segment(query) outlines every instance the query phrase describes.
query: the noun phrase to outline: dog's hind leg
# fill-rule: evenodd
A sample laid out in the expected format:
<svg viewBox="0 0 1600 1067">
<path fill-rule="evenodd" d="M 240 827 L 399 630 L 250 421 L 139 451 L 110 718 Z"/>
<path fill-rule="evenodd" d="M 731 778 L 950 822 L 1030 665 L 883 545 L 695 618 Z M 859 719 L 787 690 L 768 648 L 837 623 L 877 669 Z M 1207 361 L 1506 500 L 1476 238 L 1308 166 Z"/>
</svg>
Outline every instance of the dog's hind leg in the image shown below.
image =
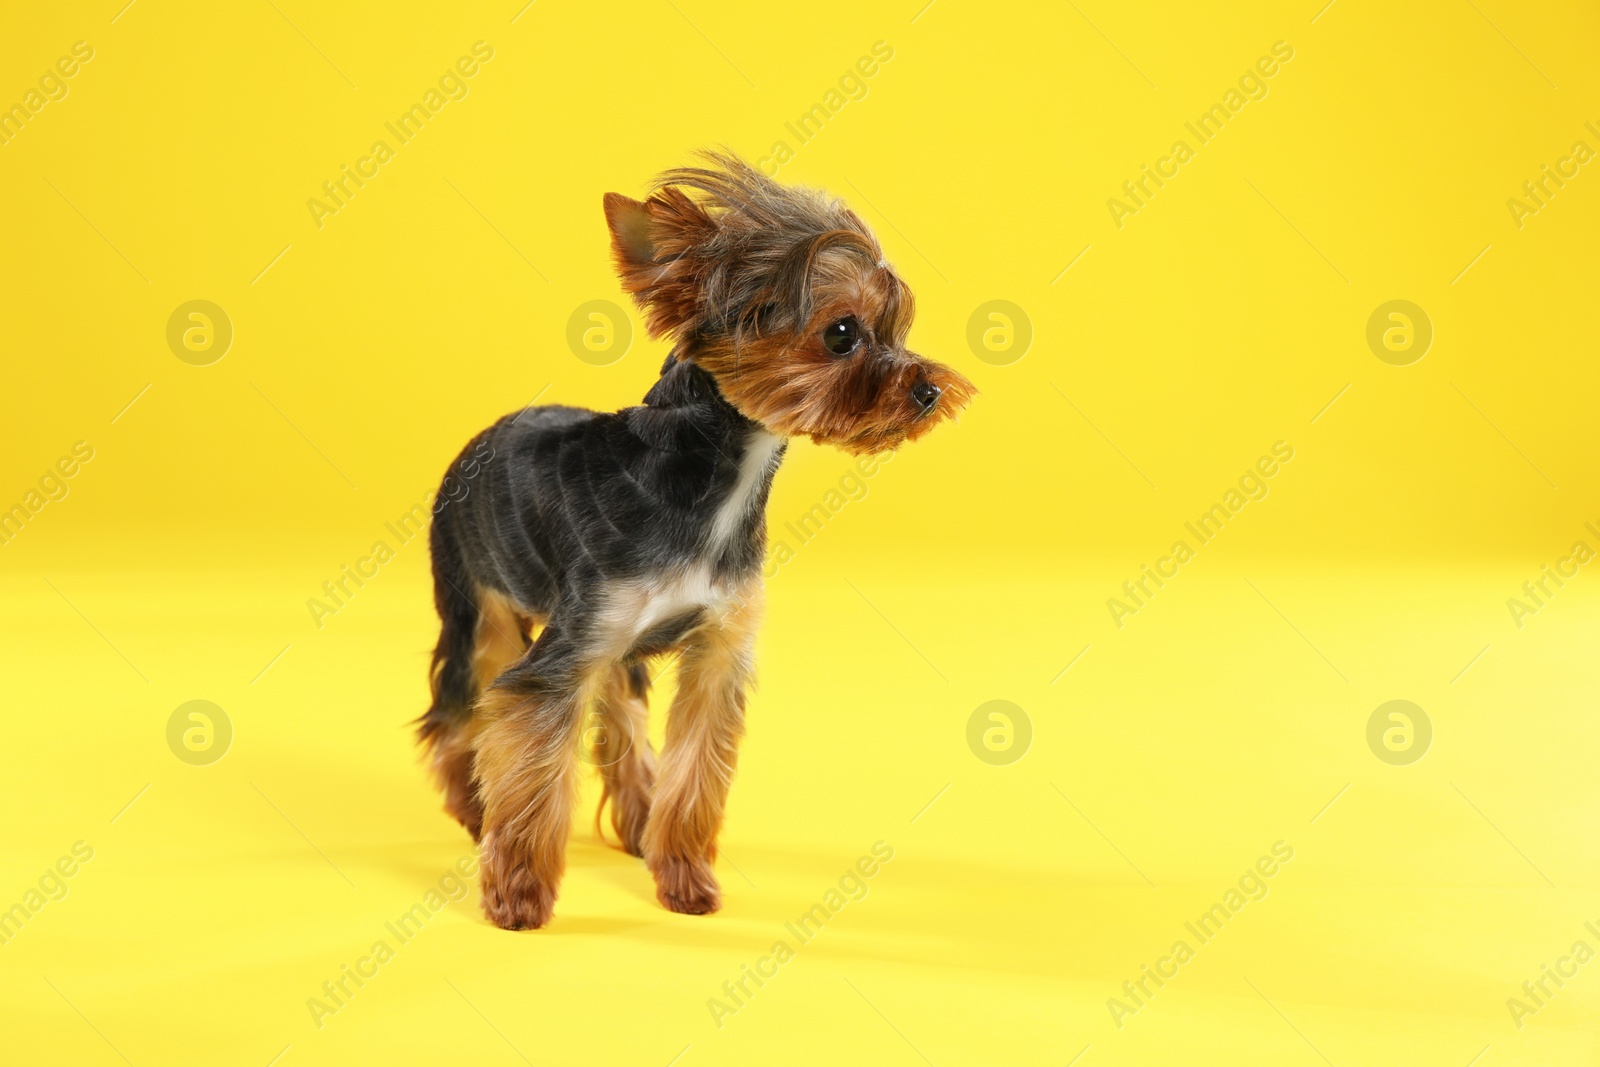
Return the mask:
<svg viewBox="0 0 1600 1067">
<path fill-rule="evenodd" d="M 603 791 L 595 817 L 596 836 L 603 836 L 599 828 L 609 802 L 610 821 L 623 851 L 635 856 L 642 856 L 642 837 L 649 813 L 655 776 L 655 758 L 649 742 L 647 697 L 650 681 L 644 662 L 634 660 L 613 664 L 597 696 L 592 727 L 584 732 L 590 758 L 601 770 Z"/>
<path fill-rule="evenodd" d="M 565 863 L 565 852 L 577 782 L 575 767 L 583 709 L 604 679 L 605 664 L 593 661 L 554 624 L 548 625 L 523 658 L 500 676 L 478 701 L 473 747 L 475 780 L 483 808 L 481 864 L 482 904 L 487 918 L 504 929 L 538 928 L 549 920 Z"/>
<path fill-rule="evenodd" d="M 436 604 L 441 620 L 441 634 L 433 656 L 431 677 L 432 705 L 419 721 L 419 740 L 426 746 L 433 776 L 445 796 L 445 808 L 477 840 L 481 834 L 482 812 L 473 777 L 472 737 L 474 729 L 473 707 L 481 692 L 508 666 L 523 654 L 528 645 L 525 621 L 502 595 L 473 591 L 464 569 L 456 564 L 455 548 L 444 523 L 436 523 L 432 537 Z"/>
</svg>

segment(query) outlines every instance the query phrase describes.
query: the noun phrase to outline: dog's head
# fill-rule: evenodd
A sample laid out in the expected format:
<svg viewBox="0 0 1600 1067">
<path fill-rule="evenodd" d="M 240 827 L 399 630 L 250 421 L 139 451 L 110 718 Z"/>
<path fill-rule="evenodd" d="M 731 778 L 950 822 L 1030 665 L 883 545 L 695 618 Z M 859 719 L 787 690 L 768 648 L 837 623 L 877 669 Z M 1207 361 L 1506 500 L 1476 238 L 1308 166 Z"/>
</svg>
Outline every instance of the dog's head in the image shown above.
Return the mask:
<svg viewBox="0 0 1600 1067">
<path fill-rule="evenodd" d="M 643 202 L 610 192 L 603 201 L 622 284 L 645 312 L 650 335 L 673 337 L 678 355 L 713 374 L 724 397 L 742 413 L 776 434 L 813 438 L 858 453 L 882 451 L 922 436 L 943 418 L 957 414 L 976 394 L 973 384 L 951 368 L 924 358 L 905 347 L 915 308 L 911 291 L 885 260 L 874 235 L 854 212 L 837 200 L 811 190 L 782 186 L 730 153 L 706 153 L 710 167 L 673 169 L 657 178 L 654 192 Z"/>
</svg>

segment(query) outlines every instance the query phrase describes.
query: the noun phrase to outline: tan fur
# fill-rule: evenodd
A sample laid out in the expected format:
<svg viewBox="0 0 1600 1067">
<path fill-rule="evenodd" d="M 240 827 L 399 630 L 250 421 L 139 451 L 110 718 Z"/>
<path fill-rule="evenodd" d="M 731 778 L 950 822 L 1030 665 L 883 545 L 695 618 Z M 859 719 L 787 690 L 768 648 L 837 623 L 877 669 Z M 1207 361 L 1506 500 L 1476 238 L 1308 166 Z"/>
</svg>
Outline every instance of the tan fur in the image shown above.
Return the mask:
<svg viewBox="0 0 1600 1067">
<path fill-rule="evenodd" d="M 643 836 L 644 855 L 657 884 L 657 898 L 670 910 L 694 915 L 715 911 L 720 905 L 719 888 L 712 869 L 726 798 L 735 768 L 738 742 L 743 732 L 745 691 L 753 675 L 753 647 L 763 605 L 761 583 L 758 578 L 739 590 L 739 599 L 725 615 L 706 624 L 688 636 L 678 669 L 678 689 L 670 714 L 653 806 Z"/>
<path fill-rule="evenodd" d="M 641 202 L 611 192 L 604 201 L 616 263 L 624 286 L 645 313 L 651 336 L 674 336 L 677 355 L 713 373 L 724 396 L 745 415 L 779 436 L 806 436 L 858 454 L 885 451 L 923 436 L 944 418 L 955 417 L 975 397 L 976 387 L 956 370 L 909 351 L 905 342 L 915 313 L 909 287 L 887 263 L 877 239 L 859 216 L 838 200 L 814 190 L 781 185 L 730 153 L 706 152 L 707 167 L 682 167 L 661 174 L 651 197 Z M 866 353 L 840 359 L 820 343 L 823 328 L 850 315 L 867 331 Z M 912 400 L 911 387 L 920 380 L 940 390 L 937 411 L 931 415 Z"/>
<path fill-rule="evenodd" d="M 480 839 L 482 828 L 482 810 L 473 781 L 473 759 L 470 720 L 457 729 L 441 731 L 431 737 L 431 769 L 434 779 L 445 795 L 444 805 L 446 812 L 462 824 L 476 841 Z"/>
<path fill-rule="evenodd" d="M 479 728 L 474 740 L 476 785 L 483 806 L 485 828 L 481 852 L 482 907 L 490 920 L 504 929 L 532 929 L 548 923 L 565 865 L 565 851 L 578 781 L 574 772 L 582 710 L 600 682 L 599 672 L 589 671 L 577 687 L 553 695 L 520 693 L 493 687 L 480 698 L 476 711 Z"/>
<path fill-rule="evenodd" d="M 507 597 L 494 592 L 482 592 L 477 597 L 480 613 L 473 650 L 473 667 L 479 693 L 485 691 L 504 670 L 524 654 L 528 646 L 528 616 L 523 615 Z"/>
<path fill-rule="evenodd" d="M 431 771 L 445 797 L 445 810 L 465 827 L 476 841 L 481 837 L 483 812 L 474 781 L 473 747 L 479 719 L 474 715 L 429 736 L 432 749 Z M 484 692 L 501 673 L 524 654 L 528 646 L 528 629 L 533 620 L 519 612 L 510 600 L 496 593 L 481 592 L 476 598 L 480 613 L 474 636 L 472 663 L 478 694 Z"/>
<path fill-rule="evenodd" d="M 624 571 L 573 597 L 559 566 L 550 602 L 556 615 L 530 646 L 532 620 L 504 595 L 478 597 L 476 622 L 452 576 L 494 572 L 467 566 L 447 527 L 436 527 L 435 598 L 443 624 L 434 662 L 434 701 L 420 727 L 453 813 L 482 841 L 482 903 L 489 920 L 506 929 L 537 928 L 549 921 L 561 877 L 576 790 L 575 765 L 586 739 L 604 781 L 596 831 L 607 807 L 622 849 L 644 857 L 662 903 L 675 912 L 704 915 L 721 905 L 714 867 L 719 832 L 735 767 L 763 600 L 758 561 L 763 533 L 753 509 L 763 504 L 784 438 L 803 436 L 856 453 L 880 452 L 918 438 L 968 405 L 977 390 L 964 376 L 907 348 L 916 303 L 865 222 L 839 200 L 814 190 L 782 186 L 732 154 L 712 152 L 703 166 L 666 171 L 643 202 L 610 192 L 603 202 L 622 285 L 644 311 L 650 335 L 672 337 L 674 358 L 700 368 L 665 367 L 661 398 L 671 402 L 674 389 L 701 392 L 706 374 L 733 409 L 750 421 L 732 489 L 720 500 L 691 558 Z M 648 742 L 647 679 L 638 658 L 678 651 L 678 682 L 659 765 Z"/>
<path fill-rule="evenodd" d="M 620 663 L 613 666 L 597 699 L 594 714 L 597 728 L 585 740 L 592 744 L 591 758 L 601 771 L 602 793 L 595 815 L 595 833 L 603 838 L 600 824 L 609 802 L 611 826 L 623 851 L 635 856 L 642 856 L 642 836 L 649 815 L 657 765 L 648 737 L 648 708 L 645 698 L 632 693 L 628 679 L 628 667 Z"/>
</svg>

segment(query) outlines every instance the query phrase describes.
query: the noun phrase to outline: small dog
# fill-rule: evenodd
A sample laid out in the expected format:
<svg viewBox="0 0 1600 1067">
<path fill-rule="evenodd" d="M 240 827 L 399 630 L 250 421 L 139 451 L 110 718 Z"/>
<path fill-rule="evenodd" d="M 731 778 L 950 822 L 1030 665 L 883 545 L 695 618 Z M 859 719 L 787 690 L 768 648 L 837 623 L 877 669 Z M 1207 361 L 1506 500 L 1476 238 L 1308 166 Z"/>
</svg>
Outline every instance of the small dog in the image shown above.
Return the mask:
<svg viewBox="0 0 1600 1067">
<path fill-rule="evenodd" d="M 562 873 L 586 709 L 598 717 L 594 755 L 621 848 L 645 859 L 665 908 L 700 915 L 720 906 L 712 862 L 740 738 L 761 606 L 766 501 L 788 437 L 803 436 L 857 453 L 881 452 L 921 436 L 969 403 L 976 390 L 965 377 L 906 349 L 914 298 L 860 218 L 842 203 L 814 191 L 781 186 L 730 153 L 704 153 L 708 166 L 668 170 L 643 202 L 607 193 L 603 207 L 622 284 L 645 313 L 650 336 L 672 338 L 672 352 L 642 405 L 607 414 L 563 406 L 530 407 L 501 419 L 468 444 L 457 465 L 474 469 L 472 492 L 442 494 L 430 536 L 440 634 L 431 669 L 432 703 L 418 730 L 451 813 L 482 843 L 482 905 L 489 920 L 506 929 L 538 928 L 549 920 Z M 648 659 L 679 653 L 678 686 L 658 767 L 647 738 Z"/>
</svg>

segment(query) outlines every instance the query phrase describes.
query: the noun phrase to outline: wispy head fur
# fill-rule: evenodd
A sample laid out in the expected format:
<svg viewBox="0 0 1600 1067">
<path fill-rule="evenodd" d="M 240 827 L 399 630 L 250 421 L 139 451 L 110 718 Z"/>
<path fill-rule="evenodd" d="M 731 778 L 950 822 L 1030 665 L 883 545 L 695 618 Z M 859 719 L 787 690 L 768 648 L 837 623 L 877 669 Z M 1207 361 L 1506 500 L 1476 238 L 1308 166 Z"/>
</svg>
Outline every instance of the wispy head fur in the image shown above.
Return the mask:
<svg viewBox="0 0 1600 1067">
<path fill-rule="evenodd" d="M 729 151 L 702 152 L 706 165 L 675 168 L 660 175 L 643 203 L 612 193 L 604 201 L 622 283 L 644 310 L 651 335 L 673 337 L 678 356 L 710 370 L 732 404 L 776 433 L 807 435 L 855 451 L 877 451 L 922 435 L 942 416 L 957 413 L 976 393 L 971 383 L 951 369 L 921 358 L 905 348 L 916 305 L 910 289 L 885 259 L 877 239 L 858 215 L 837 198 L 809 188 L 780 185 Z M 860 327 L 862 346 L 842 357 L 822 347 L 822 330 L 846 319 Z"/>
</svg>

